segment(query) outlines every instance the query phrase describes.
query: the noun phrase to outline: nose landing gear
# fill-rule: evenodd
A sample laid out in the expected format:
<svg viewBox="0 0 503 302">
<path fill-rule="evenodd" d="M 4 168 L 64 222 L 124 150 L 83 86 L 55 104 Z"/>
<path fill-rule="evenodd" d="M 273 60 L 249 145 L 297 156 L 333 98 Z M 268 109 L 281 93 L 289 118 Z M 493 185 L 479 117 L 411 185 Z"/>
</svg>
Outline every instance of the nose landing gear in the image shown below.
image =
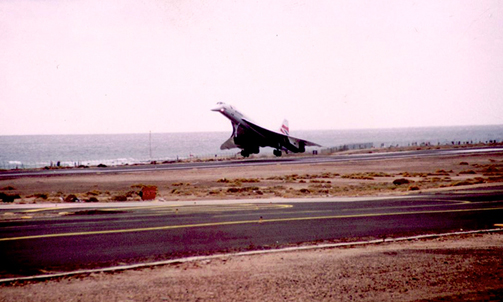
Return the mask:
<svg viewBox="0 0 503 302">
<path fill-rule="evenodd" d="M 273 152 L 274 155 L 278 157 L 280 157 L 282 154 L 281 150 L 275 149 Z"/>
</svg>

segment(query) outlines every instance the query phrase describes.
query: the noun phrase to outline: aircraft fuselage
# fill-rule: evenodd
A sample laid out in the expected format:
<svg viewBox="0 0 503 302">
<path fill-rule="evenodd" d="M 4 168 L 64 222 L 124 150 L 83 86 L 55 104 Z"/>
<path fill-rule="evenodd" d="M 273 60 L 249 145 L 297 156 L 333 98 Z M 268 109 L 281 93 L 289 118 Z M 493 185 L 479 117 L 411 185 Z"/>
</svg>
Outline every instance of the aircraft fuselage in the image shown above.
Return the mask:
<svg viewBox="0 0 503 302">
<path fill-rule="evenodd" d="M 245 158 L 251 154 L 259 154 L 259 147 L 273 147 L 275 156 L 281 156 L 281 150 L 288 152 L 305 152 L 305 146 L 319 146 L 318 144 L 295 138 L 283 133 L 272 131 L 259 126 L 250 119 L 230 105 L 223 103 L 218 103 L 216 108 L 211 111 L 219 112 L 231 121 L 233 132 L 231 136 L 220 148 L 225 149 L 238 148 L 242 149 L 241 153 Z M 281 128 L 288 129 L 288 125 L 283 125 Z"/>
</svg>

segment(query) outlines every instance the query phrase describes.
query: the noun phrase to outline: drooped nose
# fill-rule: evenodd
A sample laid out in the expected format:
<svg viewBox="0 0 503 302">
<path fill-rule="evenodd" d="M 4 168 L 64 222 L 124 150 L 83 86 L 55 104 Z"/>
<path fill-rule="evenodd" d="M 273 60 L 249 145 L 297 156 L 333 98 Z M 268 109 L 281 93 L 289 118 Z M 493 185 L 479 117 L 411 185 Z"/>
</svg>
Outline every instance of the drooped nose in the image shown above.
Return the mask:
<svg viewBox="0 0 503 302">
<path fill-rule="evenodd" d="M 223 103 L 217 103 L 217 106 L 214 108 L 210 110 L 213 111 L 220 112 L 224 110 L 224 106 Z"/>
</svg>

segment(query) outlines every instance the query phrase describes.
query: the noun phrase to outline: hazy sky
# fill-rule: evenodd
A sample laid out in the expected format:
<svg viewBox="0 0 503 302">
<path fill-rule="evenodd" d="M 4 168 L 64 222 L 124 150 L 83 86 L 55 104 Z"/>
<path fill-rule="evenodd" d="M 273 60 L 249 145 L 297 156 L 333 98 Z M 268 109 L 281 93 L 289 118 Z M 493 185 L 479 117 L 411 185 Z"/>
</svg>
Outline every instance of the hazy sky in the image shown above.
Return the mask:
<svg viewBox="0 0 503 302">
<path fill-rule="evenodd" d="M 63 134 L 231 131 L 230 123 L 221 115 L 209 110 L 219 101 L 230 103 L 255 120 L 277 129 L 285 117 L 289 120 L 292 135 L 297 130 L 503 124 L 503 1 L 403 1 L 277 1 L 176 1 L 158 0 L 68 1 L 0 0 L 0 135 L 23 134 Z"/>
</svg>

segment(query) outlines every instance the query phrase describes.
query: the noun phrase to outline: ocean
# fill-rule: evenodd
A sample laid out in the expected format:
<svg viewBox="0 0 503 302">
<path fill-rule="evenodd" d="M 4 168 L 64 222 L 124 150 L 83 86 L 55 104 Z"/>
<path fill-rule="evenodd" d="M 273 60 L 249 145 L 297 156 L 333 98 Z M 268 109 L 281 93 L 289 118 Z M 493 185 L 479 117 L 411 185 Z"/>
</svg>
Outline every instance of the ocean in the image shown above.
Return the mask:
<svg viewBox="0 0 503 302">
<path fill-rule="evenodd" d="M 43 167 L 58 164 L 62 166 L 95 165 L 101 164 L 114 165 L 169 161 L 178 159 L 195 158 L 207 159 L 222 156 L 230 156 L 239 153 L 238 149 L 221 151 L 219 146 L 230 136 L 231 132 L 174 133 L 114 134 L 98 135 L 42 135 L 0 136 L 0 169 L 31 168 Z M 489 126 L 468 126 L 413 128 L 341 130 L 328 130 L 292 131 L 292 136 L 315 142 L 323 146 L 314 150 L 353 144 L 372 143 L 374 147 L 403 146 L 428 143 L 433 145 L 469 142 L 474 143 L 496 141 L 503 142 L 503 125 L 493 125 Z M 260 154 L 272 154 L 272 148 L 262 148 Z"/>
</svg>

